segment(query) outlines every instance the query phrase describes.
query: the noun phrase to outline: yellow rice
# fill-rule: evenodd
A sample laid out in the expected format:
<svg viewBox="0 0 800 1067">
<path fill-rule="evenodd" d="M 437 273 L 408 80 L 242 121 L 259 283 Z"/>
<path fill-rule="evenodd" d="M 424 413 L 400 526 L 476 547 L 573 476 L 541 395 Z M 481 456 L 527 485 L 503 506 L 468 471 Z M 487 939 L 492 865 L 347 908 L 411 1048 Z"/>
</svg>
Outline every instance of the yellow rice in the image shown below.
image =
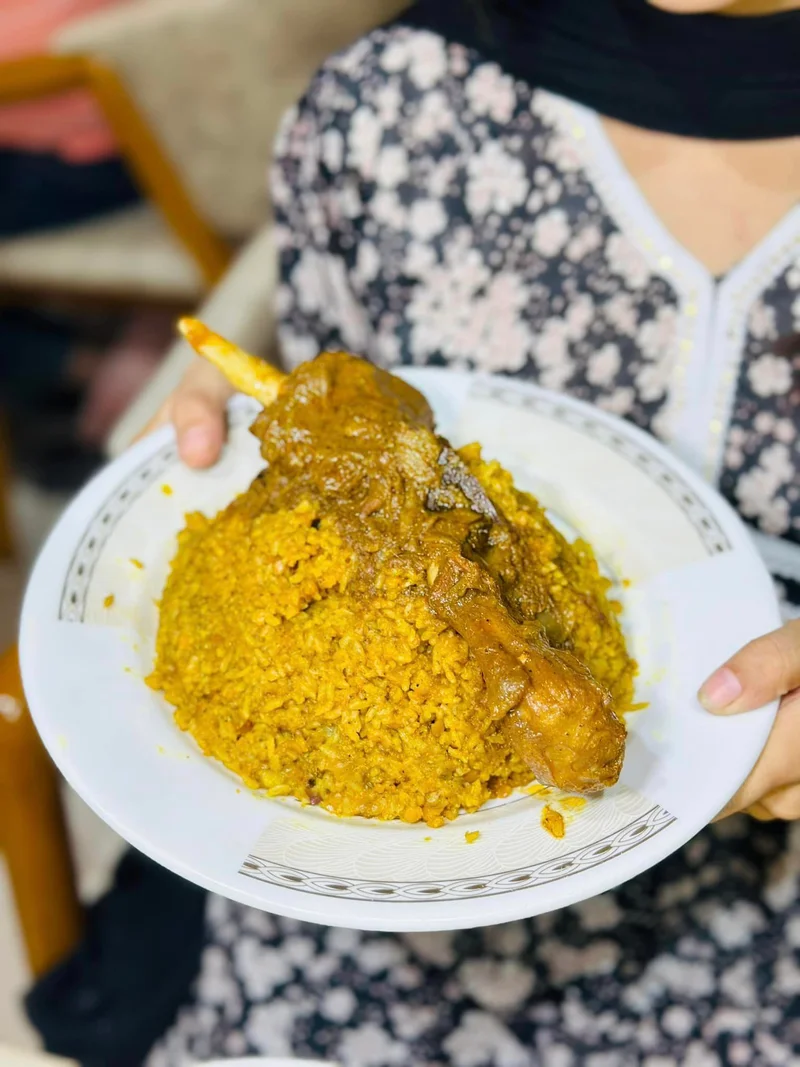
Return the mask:
<svg viewBox="0 0 800 1067">
<path fill-rule="evenodd" d="M 148 682 L 173 704 L 178 725 L 191 733 L 205 753 L 218 759 L 249 786 L 322 806 L 339 815 L 423 821 L 434 827 L 530 781 L 532 775 L 503 740 L 486 711 L 483 678 L 463 639 L 434 614 L 409 563 L 388 569 L 374 600 L 354 602 L 347 591 L 355 560 L 330 517 L 320 516 L 308 501 L 289 511 L 267 512 L 260 508 L 257 484 L 213 519 L 189 515 L 162 599 L 156 665 Z M 566 636 L 566 642 L 611 691 L 619 712 L 631 706 L 634 665 L 627 653 L 615 605 L 588 544 L 570 544 L 551 526 L 535 499 L 514 489 L 511 477 L 499 464 L 484 462 L 476 445 L 460 453 L 507 518 L 527 532 L 552 599 L 552 612 Z"/>
</svg>

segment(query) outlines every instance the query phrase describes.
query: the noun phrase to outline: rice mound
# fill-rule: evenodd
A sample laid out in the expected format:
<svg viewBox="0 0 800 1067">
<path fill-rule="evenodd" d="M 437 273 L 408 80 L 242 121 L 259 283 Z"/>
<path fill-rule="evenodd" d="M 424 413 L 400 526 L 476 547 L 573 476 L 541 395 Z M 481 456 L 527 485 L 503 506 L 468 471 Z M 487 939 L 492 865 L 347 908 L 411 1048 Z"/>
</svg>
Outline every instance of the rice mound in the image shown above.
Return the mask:
<svg viewBox="0 0 800 1067">
<path fill-rule="evenodd" d="M 177 724 L 193 736 L 201 749 L 241 777 L 247 786 L 321 805 L 337 815 L 424 822 L 434 827 L 530 781 L 531 773 L 510 748 L 487 711 L 484 679 L 464 640 L 431 610 L 424 579 L 407 559 L 385 569 L 372 599 L 355 599 L 347 590 L 358 562 L 332 519 L 307 500 L 288 510 L 266 511 L 258 482 L 214 518 L 189 514 L 161 601 L 155 668 L 147 682 L 174 706 Z M 600 574 L 592 549 L 583 542 L 569 543 L 553 528 L 535 499 L 516 490 L 510 474 L 495 462 L 484 462 L 476 445 L 459 452 L 497 506 L 523 533 L 551 598 L 547 626 L 562 646 L 572 649 L 611 693 L 619 713 L 631 707 L 635 666 L 627 652 L 619 621 L 619 605 L 607 598 L 610 582 Z"/>
</svg>

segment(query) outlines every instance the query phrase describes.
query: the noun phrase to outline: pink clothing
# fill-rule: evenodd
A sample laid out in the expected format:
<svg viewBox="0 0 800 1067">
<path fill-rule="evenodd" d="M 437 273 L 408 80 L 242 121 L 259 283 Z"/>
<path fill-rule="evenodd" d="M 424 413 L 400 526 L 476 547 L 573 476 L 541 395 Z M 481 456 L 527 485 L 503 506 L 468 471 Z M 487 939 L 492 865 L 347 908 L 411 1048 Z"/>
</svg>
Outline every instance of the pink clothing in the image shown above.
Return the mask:
<svg viewBox="0 0 800 1067">
<path fill-rule="evenodd" d="M 55 153 L 72 162 L 79 163 L 97 162 L 116 155 L 114 138 L 100 110 L 89 93 L 81 90 L 53 97 L 0 108 L 0 148 Z M 127 0 L 0 0 L 0 62 L 46 52 L 52 35 L 72 20 L 104 8 L 120 4 Z"/>
</svg>

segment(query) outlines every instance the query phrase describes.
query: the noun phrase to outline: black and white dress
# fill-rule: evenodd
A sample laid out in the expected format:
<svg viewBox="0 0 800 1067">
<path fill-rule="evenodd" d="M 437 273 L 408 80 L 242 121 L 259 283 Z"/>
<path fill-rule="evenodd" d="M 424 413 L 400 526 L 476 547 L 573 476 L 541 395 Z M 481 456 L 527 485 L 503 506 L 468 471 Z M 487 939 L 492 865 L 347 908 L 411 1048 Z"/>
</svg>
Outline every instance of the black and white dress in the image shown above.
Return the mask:
<svg viewBox="0 0 800 1067">
<path fill-rule="evenodd" d="M 478 54 L 431 33 L 400 26 L 377 31 L 327 63 L 280 135 L 273 186 L 281 261 L 279 316 L 284 355 L 290 366 L 328 347 L 345 347 L 388 367 L 406 363 L 468 367 L 526 378 L 613 411 L 660 437 L 717 486 L 755 528 L 759 544 L 790 595 L 800 589 L 800 385 L 792 357 L 775 352 L 777 341 L 800 330 L 800 208 L 796 209 L 728 276 L 716 280 L 665 230 L 615 154 L 595 112 L 514 79 Z M 456 1067 L 674 1067 L 800 1065 L 800 825 L 758 824 L 739 816 L 703 833 L 680 853 L 613 893 L 529 922 L 457 934 L 379 935 L 302 925 L 211 898 L 206 949 L 194 1000 L 152 1054 L 149 1067 L 170 1067 L 187 1059 L 250 1053 L 315 1057 L 357 1067 L 452 1065 Z"/>
</svg>

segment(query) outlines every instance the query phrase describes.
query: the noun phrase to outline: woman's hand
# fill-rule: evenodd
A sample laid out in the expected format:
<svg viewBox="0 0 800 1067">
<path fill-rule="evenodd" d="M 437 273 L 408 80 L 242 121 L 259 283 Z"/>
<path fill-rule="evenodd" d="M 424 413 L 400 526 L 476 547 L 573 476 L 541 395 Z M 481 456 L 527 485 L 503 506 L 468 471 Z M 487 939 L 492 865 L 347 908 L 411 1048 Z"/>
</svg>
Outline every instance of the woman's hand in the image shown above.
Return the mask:
<svg viewBox="0 0 800 1067">
<path fill-rule="evenodd" d="M 800 621 L 792 621 L 780 629 L 749 644 L 710 677 L 700 691 L 700 701 L 707 710 L 716 714 L 736 714 L 760 708 L 778 698 L 782 698 L 778 715 L 763 752 L 746 782 L 721 813 L 720 818 L 743 810 L 760 819 L 800 820 Z"/>
<path fill-rule="evenodd" d="M 179 385 L 139 436 L 144 436 L 160 426 L 171 423 L 175 426 L 180 457 L 191 468 L 205 468 L 214 464 L 219 456 L 226 437 L 226 404 L 235 391 L 222 373 L 205 361 L 198 359 L 190 366 Z"/>
</svg>

